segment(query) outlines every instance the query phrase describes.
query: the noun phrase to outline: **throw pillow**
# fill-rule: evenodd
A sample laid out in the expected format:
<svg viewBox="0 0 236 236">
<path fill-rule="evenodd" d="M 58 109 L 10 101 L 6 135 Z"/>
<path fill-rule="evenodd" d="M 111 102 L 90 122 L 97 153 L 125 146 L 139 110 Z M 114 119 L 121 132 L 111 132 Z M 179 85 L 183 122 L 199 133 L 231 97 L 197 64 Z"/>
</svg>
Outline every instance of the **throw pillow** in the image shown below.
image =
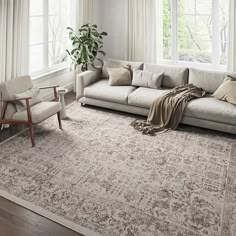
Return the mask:
<svg viewBox="0 0 236 236">
<path fill-rule="evenodd" d="M 124 67 L 124 66 L 129 64 L 131 67 L 131 77 L 134 69 L 142 70 L 143 68 L 143 63 L 141 62 L 126 61 L 110 59 L 108 59 L 104 61 L 104 65 L 103 65 L 101 77 L 104 78 L 109 78 L 109 74 L 107 69 L 110 68 L 117 68 Z"/>
<path fill-rule="evenodd" d="M 33 98 L 29 100 L 30 107 L 36 104 L 41 102 L 42 101 L 39 95 L 40 91 L 38 88 L 33 88 L 31 89 L 26 91 L 26 92 L 18 94 L 15 94 L 13 97 L 13 99 L 19 99 L 27 97 L 31 97 Z M 17 112 L 21 112 L 25 110 L 26 110 L 26 100 L 21 100 L 19 101 L 15 101 Z"/>
<path fill-rule="evenodd" d="M 212 96 L 220 100 L 228 102 L 232 104 L 236 105 L 236 78 L 230 77 L 232 76 L 227 76 L 227 77 L 215 92 Z"/>
<path fill-rule="evenodd" d="M 112 86 L 130 85 L 131 85 L 131 74 L 129 68 L 123 67 L 119 67 L 121 68 L 107 68 L 109 76 L 109 85 Z"/>
<path fill-rule="evenodd" d="M 144 87 L 156 89 L 160 89 L 161 87 L 162 82 L 164 75 L 164 73 L 156 73 L 147 71 L 135 70 L 134 69 L 132 84 L 133 86 Z"/>
</svg>

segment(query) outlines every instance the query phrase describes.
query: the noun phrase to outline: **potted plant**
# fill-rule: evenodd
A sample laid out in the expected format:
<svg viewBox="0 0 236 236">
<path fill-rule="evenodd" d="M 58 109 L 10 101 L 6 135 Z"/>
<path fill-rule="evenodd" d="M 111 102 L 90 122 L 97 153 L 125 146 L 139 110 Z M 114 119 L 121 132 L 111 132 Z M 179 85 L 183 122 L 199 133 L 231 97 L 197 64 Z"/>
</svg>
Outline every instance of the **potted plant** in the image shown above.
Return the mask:
<svg viewBox="0 0 236 236">
<path fill-rule="evenodd" d="M 99 33 L 97 29 L 97 25 L 91 24 L 85 24 L 77 31 L 74 30 L 70 27 L 66 27 L 69 31 L 69 37 L 72 43 L 72 49 L 70 50 L 66 50 L 71 59 L 75 69 L 77 68 L 77 66 L 81 65 L 81 70 L 84 71 L 88 70 L 88 66 L 90 65 L 95 68 L 95 62 L 96 60 L 100 62 L 103 66 L 103 60 L 98 56 L 100 55 L 105 56 L 106 54 L 105 52 L 101 50 L 103 47 L 103 37 L 108 35 L 104 32 Z"/>
</svg>

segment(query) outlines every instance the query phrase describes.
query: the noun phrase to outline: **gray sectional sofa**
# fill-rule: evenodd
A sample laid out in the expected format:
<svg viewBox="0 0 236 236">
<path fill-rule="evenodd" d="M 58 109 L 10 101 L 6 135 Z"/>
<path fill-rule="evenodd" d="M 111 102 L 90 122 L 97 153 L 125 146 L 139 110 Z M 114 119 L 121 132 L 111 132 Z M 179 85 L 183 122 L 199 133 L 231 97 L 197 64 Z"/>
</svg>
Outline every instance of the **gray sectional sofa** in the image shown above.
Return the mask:
<svg viewBox="0 0 236 236">
<path fill-rule="evenodd" d="M 211 96 L 220 85 L 228 74 L 235 77 L 235 73 L 218 72 L 173 66 L 148 64 L 143 63 L 122 61 L 111 60 L 106 61 L 101 71 L 88 71 L 78 74 L 76 78 L 76 98 L 80 103 L 92 105 L 136 114 L 146 116 L 148 115 L 149 109 L 153 101 L 164 93 L 179 85 L 190 83 L 203 89 L 209 93 L 207 97 L 196 99 L 189 102 L 185 110 L 183 118 L 181 122 L 182 123 L 205 128 L 236 134 L 236 106 L 226 102 L 217 99 Z M 118 67 L 131 64 L 132 69 L 136 68 L 146 70 L 153 72 L 164 72 L 164 78 L 162 82 L 162 89 L 154 89 L 141 87 L 127 86 L 112 86 L 108 85 L 108 78 L 107 67 Z"/>
</svg>

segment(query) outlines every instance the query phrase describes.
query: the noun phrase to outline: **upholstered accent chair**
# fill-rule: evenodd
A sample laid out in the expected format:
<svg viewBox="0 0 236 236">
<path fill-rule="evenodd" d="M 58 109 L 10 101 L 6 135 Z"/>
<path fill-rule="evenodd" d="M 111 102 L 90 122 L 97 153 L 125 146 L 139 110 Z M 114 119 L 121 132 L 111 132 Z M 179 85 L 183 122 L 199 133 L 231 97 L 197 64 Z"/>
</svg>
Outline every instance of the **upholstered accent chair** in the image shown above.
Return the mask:
<svg viewBox="0 0 236 236">
<path fill-rule="evenodd" d="M 58 100 L 57 90 L 55 89 L 59 86 L 53 86 L 38 88 L 34 88 L 30 76 L 24 76 L 5 82 L 0 85 L 1 99 L 2 105 L 0 123 L 0 131 L 3 124 L 23 124 L 28 125 L 29 129 L 30 136 L 33 148 L 35 146 L 33 125 L 39 123 L 56 114 L 58 119 L 59 124 L 59 128 L 62 129 L 60 114 L 61 108 L 62 110 L 61 104 Z M 46 102 L 48 101 L 42 101 L 38 95 L 41 89 L 53 89 L 54 95 L 54 101 Z"/>
</svg>

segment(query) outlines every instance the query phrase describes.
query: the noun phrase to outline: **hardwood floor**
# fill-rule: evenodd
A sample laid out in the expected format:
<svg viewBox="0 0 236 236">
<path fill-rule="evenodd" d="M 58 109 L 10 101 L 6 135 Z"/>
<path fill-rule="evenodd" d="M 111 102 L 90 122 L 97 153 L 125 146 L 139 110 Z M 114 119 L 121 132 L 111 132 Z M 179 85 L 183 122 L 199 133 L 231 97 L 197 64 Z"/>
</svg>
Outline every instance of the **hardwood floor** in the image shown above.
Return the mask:
<svg viewBox="0 0 236 236">
<path fill-rule="evenodd" d="M 12 202 L 1 197 L 0 198 L 0 236 L 83 236 L 75 232 L 50 220 L 35 213 Z M 15 126 L 4 130 L 0 132 L 0 143 L 11 137 L 19 132 L 25 128 L 24 126 Z M 65 100 L 66 106 L 74 101 L 75 101 L 75 93 L 71 92 L 65 95 Z"/>
</svg>

